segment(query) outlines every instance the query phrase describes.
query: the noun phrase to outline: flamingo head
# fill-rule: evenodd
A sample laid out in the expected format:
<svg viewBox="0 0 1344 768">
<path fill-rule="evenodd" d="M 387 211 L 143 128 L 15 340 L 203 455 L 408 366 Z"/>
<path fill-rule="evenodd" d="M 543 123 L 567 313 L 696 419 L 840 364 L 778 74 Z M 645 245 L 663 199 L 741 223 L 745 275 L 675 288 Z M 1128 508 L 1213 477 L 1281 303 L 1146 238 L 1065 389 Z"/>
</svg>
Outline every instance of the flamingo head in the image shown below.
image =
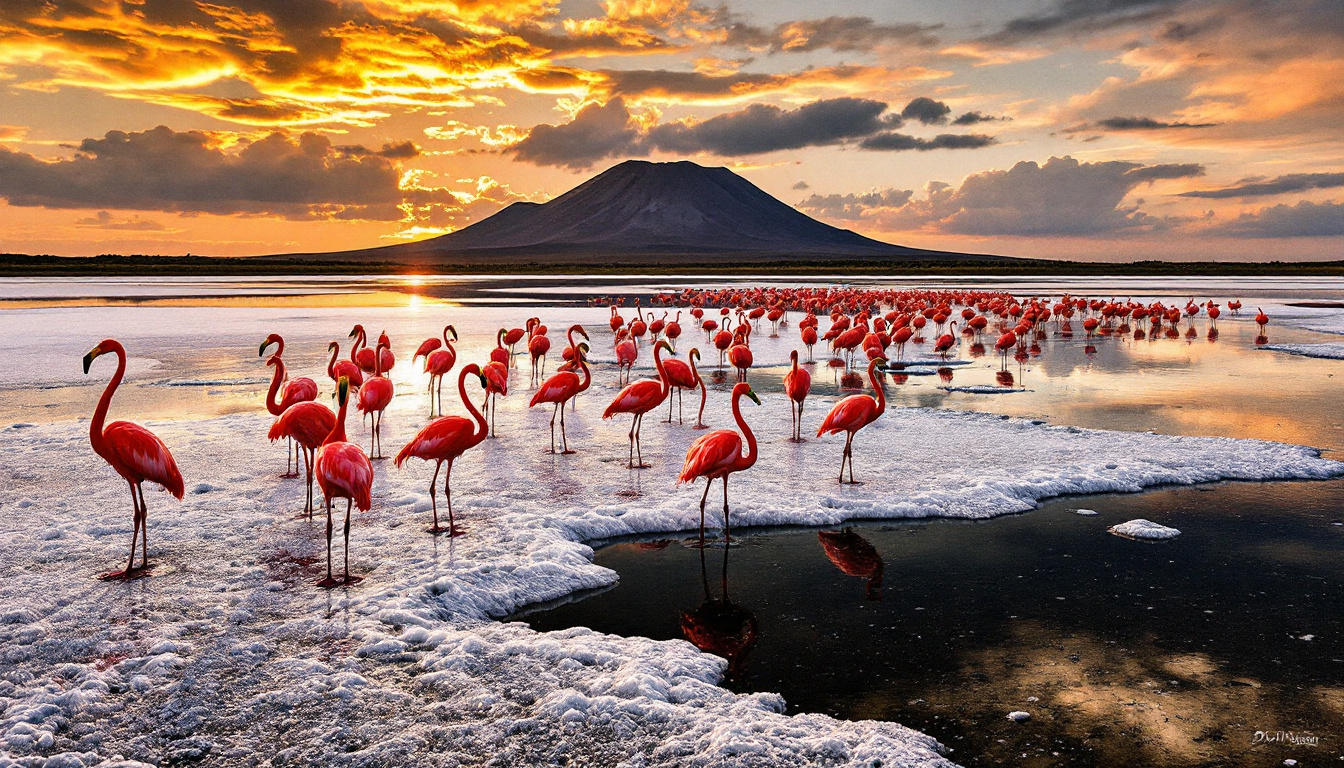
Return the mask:
<svg viewBox="0 0 1344 768">
<path fill-rule="evenodd" d="M 337 397 L 338 407 L 344 407 L 347 403 L 350 385 L 348 377 L 342 376 L 338 379 L 337 391 Z"/>
<path fill-rule="evenodd" d="M 878 356 L 880 357 L 873 358 L 870 362 L 870 368 L 881 367 L 886 367 L 888 360 L 884 357 Z"/>
<path fill-rule="evenodd" d="M 379 345 L 388 347 L 390 350 L 390 339 L 384 330 L 380 334 L 378 342 Z"/>
<path fill-rule="evenodd" d="M 259 350 L 259 357 L 264 356 L 266 350 L 270 345 L 275 344 L 283 347 L 283 339 L 277 334 L 272 333 L 261 344 Z"/>
<path fill-rule="evenodd" d="M 328 352 L 334 352 L 332 351 L 339 352 L 339 344 L 336 340 L 329 343 Z"/>
<path fill-rule="evenodd" d="M 108 351 L 108 341 L 106 340 L 97 345 L 84 356 L 83 361 L 83 370 L 86 375 L 89 373 L 92 362 L 98 357 Z"/>
<path fill-rule="evenodd" d="M 744 396 L 752 400 L 755 404 L 760 405 L 761 401 L 750 385 L 745 382 L 740 382 L 734 386 L 733 397 Z"/>
<path fill-rule="evenodd" d="M 582 336 L 586 339 L 590 339 L 588 335 L 582 326 L 583 325 L 576 324 L 571 326 L 569 330 L 572 333 L 576 333 Z"/>
<path fill-rule="evenodd" d="M 458 340 L 458 334 L 454 326 L 450 324 L 444 327 L 445 334 L 451 334 L 453 340 L 456 341 Z"/>
<path fill-rule="evenodd" d="M 351 332 L 349 333 L 348 338 L 354 338 L 366 335 L 365 334 L 365 331 L 362 325 L 356 324 L 353 328 Z"/>
<path fill-rule="evenodd" d="M 590 349 L 589 343 L 581 342 L 576 347 L 579 355 L 579 359 L 586 362 L 586 356 Z"/>
<path fill-rule="evenodd" d="M 655 351 L 658 349 L 666 350 L 670 354 L 675 354 L 675 352 L 668 341 L 664 340 L 660 340 L 656 346 Z"/>
<path fill-rule="evenodd" d="M 700 352 L 698 348 L 692 348 L 688 354 L 688 357 L 694 360 L 698 361 L 700 357 Z"/>
</svg>

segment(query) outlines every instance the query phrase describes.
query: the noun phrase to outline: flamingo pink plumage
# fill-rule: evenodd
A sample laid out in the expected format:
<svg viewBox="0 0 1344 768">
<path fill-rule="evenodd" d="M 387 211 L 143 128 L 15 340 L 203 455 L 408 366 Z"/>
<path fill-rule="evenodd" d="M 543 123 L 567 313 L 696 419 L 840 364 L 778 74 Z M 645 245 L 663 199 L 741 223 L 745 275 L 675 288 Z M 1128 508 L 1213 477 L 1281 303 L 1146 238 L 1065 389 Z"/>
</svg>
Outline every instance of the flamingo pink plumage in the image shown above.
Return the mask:
<svg viewBox="0 0 1344 768">
<path fill-rule="evenodd" d="M 810 391 L 811 377 L 807 370 L 799 367 L 799 355 L 796 349 L 790 353 L 791 365 L 791 370 L 785 375 L 783 383 L 785 392 L 790 401 L 791 415 L 793 422 L 793 434 L 791 439 L 797 442 L 803 442 L 801 435 L 802 414 L 804 402 Z"/>
<path fill-rule="evenodd" d="M 433 524 L 429 531 L 435 534 L 447 531 L 451 537 L 461 535 L 466 532 L 455 527 L 450 488 L 453 461 L 471 448 L 483 442 L 488 433 L 485 417 L 473 404 L 466 391 L 466 378 L 475 374 L 484 389 L 488 384 L 478 365 L 474 363 L 463 366 L 459 374 L 458 389 L 464 405 L 473 418 L 446 416 L 435 419 L 425 426 L 396 454 L 395 463 L 399 468 L 407 458 L 413 457 L 437 462 L 430 489 L 433 512 Z M 445 481 L 445 492 L 449 513 L 449 524 L 446 528 L 439 526 L 435 488 L 439 472 L 445 462 L 449 465 Z"/>
<path fill-rule="evenodd" d="M 541 403 L 554 403 L 555 407 L 551 421 L 551 453 L 555 453 L 555 444 L 554 433 L 556 414 L 560 416 L 562 454 L 571 454 L 575 452 L 568 449 L 564 420 L 564 407 L 566 402 L 588 388 L 591 383 L 591 375 L 586 359 L 586 354 L 590 347 L 585 343 L 580 343 L 575 349 L 574 359 L 582 371 L 582 379 L 572 371 L 558 371 L 540 385 L 529 404 L 529 409 Z"/>
<path fill-rule="evenodd" d="M 265 402 L 268 412 L 273 416 L 279 416 L 288 408 L 296 403 L 316 400 L 318 388 L 313 379 L 305 377 L 289 380 L 282 357 L 284 346 L 283 338 L 276 334 L 270 334 L 259 348 L 259 356 L 263 356 L 267 348 L 272 344 L 277 344 L 277 351 L 268 359 L 266 364 L 275 368 Z M 286 448 L 287 464 L 286 472 L 283 477 L 298 477 L 298 462 L 297 447 L 292 452 L 288 444 Z M 291 471 L 291 458 L 293 467 Z"/>
<path fill-rule="evenodd" d="M 455 364 L 457 355 L 453 342 L 457 341 L 458 335 L 452 324 L 444 326 L 442 343 L 438 338 L 430 338 L 421 344 L 413 358 L 425 357 L 425 372 L 430 373 L 429 388 L 431 395 L 431 417 L 435 412 L 435 393 L 438 400 L 438 414 L 442 414 L 441 396 L 442 378 Z M 450 341 L 449 333 L 453 334 Z"/>
<path fill-rule="evenodd" d="M 886 362 L 883 358 L 876 358 L 869 362 L 868 375 L 876 394 L 875 398 L 864 394 L 850 395 L 834 405 L 817 431 L 817 436 L 847 432 L 847 437 L 842 459 L 839 481 L 844 484 L 844 468 L 847 460 L 850 468 L 850 484 L 854 483 L 852 467 L 852 441 L 856 432 L 876 420 L 886 409 L 885 393 L 882 384 L 877 378 L 876 368 Z"/>
<path fill-rule="evenodd" d="M 335 415 L 327 406 L 314 402 L 301 402 L 288 407 L 272 425 L 267 436 L 273 442 L 281 438 L 292 439 L 303 451 L 306 470 L 306 481 L 307 489 L 305 512 L 310 519 L 313 511 L 313 454 L 330 432 L 335 423 Z"/>
<path fill-rule="evenodd" d="M 640 427 L 643 415 L 660 405 L 668 396 L 670 389 L 660 352 L 664 349 L 672 349 L 666 341 L 659 341 L 654 350 L 654 359 L 659 378 L 639 380 L 628 385 L 619 392 L 604 412 L 603 419 L 607 419 L 618 413 L 628 413 L 633 415 L 631 430 L 629 434 L 630 447 L 629 468 L 646 468 L 650 465 L 642 463 L 642 453 L 636 465 L 636 457 L 639 452 Z"/>
<path fill-rule="evenodd" d="M 104 339 L 82 359 L 86 376 L 94 359 L 105 353 L 114 353 L 118 360 L 117 368 L 100 398 L 90 424 L 90 440 L 94 451 L 128 482 L 132 494 L 134 515 L 130 556 L 126 570 L 102 574 L 101 579 L 130 579 L 149 574 L 147 567 L 147 512 L 142 483 L 147 480 L 161 486 L 179 500 L 184 496 L 184 482 L 172 455 L 161 439 L 142 426 L 126 421 L 117 421 L 104 425 L 112 397 L 124 377 L 126 368 L 126 354 L 122 345 L 114 339 Z M 135 560 L 137 535 L 142 541 L 141 566 L 136 569 Z"/>
<path fill-rule="evenodd" d="M 740 401 L 744 395 L 759 405 L 760 400 L 747 382 L 740 382 L 735 385 L 732 395 L 732 410 L 734 418 L 747 443 L 747 454 L 742 454 L 743 437 L 733 430 L 715 430 L 705 434 L 692 443 L 688 450 L 678 483 L 691 482 L 700 477 L 706 477 L 705 491 L 700 504 L 701 518 L 700 533 L 703 540 L 705 525 L 705 507 L 710 486 L 715 478 L 722 480 L 724 496 L 724 521 L 725 539 L 729 533 L 728 477 L 731 473 L 745 470 L 754 465 L 758 456 L 758 448 L 755 436 L 741 414 Z"/>
<path fill-rule="evenodd" d="M 354 361 L 338 359 L 339 353 L 339 343 L 333 340 L 329 345 L 330 358 L 327 370 L 328 375 L 332 380 L 334 386 L 341 377 L 345 377 L 352 388 L 359 389 L 363 383 L 363 371 Z M 332 396 L 335 397 L 335 389 Z"/>
<path fill-rule="evenodd" d="M 314 472 L 324 496 L 327 519 L 326 531 L 327 543 L 327 577 L 317 584 L 323 588 L 358 582 L 362 578 L 349 576 L 348 554 L 352 504 L 363 512 L 371 508 L 371 487 L 373 479 L 373 467 L 368 457 L 358 445 L 347 441 L 345 427 L 349 394 L 349 381 L 343 378 L 338 381 L 337 393 L 339 409 L 330 432 L 316 453 Z M 344 527 L 344 577 L 338 581 L 332 577 L 331 548 L 333 528 L 332 505 L 335 498 L 347 499 Z"/>
<path fill-rule="evenodd" d="M 394 397 L 394 386 L 390 378 L 385 377 L 382 368 L 383 357 L 376 353 L 375 362 L 375 375 L 366 382 L 359 392 L 357 406 L 358 410 L 368 415 L 372 415 L 371 434 L 371 449 L 375 459 L 385 458 L 381 452 L 381 422 L 383 413 Z M 385 348 L 381 341 L 377 348 L 379 353 Z"/>
</svg>

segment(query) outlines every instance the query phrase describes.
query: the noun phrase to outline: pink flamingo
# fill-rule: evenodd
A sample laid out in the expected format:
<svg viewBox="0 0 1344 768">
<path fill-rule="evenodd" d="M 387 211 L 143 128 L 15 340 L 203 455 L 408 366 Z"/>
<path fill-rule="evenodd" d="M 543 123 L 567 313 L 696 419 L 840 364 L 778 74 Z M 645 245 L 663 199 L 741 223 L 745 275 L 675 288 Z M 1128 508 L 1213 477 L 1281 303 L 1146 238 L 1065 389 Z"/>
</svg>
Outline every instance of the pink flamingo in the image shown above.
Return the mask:
<svg viewBox="0 0 1344 768">
<path fill-rule="evenodd" d="M 539 332 L 535 329 L 545 329 L 537 319 L 528 323 L 536 322 L 533 333 L 528 340 L 528 350 L 531 358 L 532 368 L 531 379 L 532 383 L 539 382 L 544 375 L 545 365 L 545 357 L 551 346 L 550 340 L 543 330 Z M 537 365 L 540 359 L 540 367 Z"/>
<path fill-rule="evenodd" d="M 510 332 L 505 328 L 500 328 L 497 333 L 496 347 L 491 350 L 489 359 L 493 362 L 498 362 L 508 366 L 511 361 L 511 357 L 510 350 L 504 347 L 504 336 Z"/>
<path fill-rule="evenodd" d="M 273 416 L 279 416 L 289 407 L 297 403 L 316 400 L 318 392 L 317 384 L 310 378 L 302 377 L 289 381 L 282 357 L 284 346 L 283 339 L 277 334 L 270 334 L 260 347 L 258 356 L 264 356 L 266 349 L 273 343 L 278 345 L 277 352 L 267 360 L 267 366 L 274 366 L 275 370 L 265 401 L 268 412 Z M 292 447 L 292 442 L 286 446 L 287 464 L 286 472 L 282 477 L 290 478 L 298 476 L 298 447 Z M 294 465 L 291 471 L 291 457 Z"/>
<path fill-rule="evenodd" d="M 629 468 L 647 468 L 639 451 L 640 428 L 643 415 L 657 407 L 668 397 L 670 387 L 660 353 L 664 349 L 672 349 L 666 341 L 659 341 L 654 349 L 654 360 L 659 379 L 643 379 L 628 385 L 619 392 L 604 412 L 603 419 L 610 418 L 617 413 L 629 413 L 633 415 L 631 430 L 629 434 L 630 448 Z M 635 464 L 638 453 L 640 462 Z"/>
<path fill-rule="evenodd" d="M 495 425 L 495 419 L 497 407 L 497 396 L 506 396 L 508 389 L 508 369 L 505 363 L 493 359 L 483 367 L 482 372 L 486 379 L 486 390 L 488 394 L 488 409 L 490 413 L 490 436 L 494 438 L 496 434 Z"/>
<path fill-rule="evenodd" d="M 791 416 L 793 420 L 793 434 L 791 439 L 796 442 L 804 442 L 801 433 L 802 414 L 804 402 L 810 392 L 811 376 L 807 370 L 799 367 L 799 355 L 797 350 L 793 350 L 790 355 L 791 363 L 791 370 L 785 375 L 783 383 L 785 392 L 790 401 Z"/>
<path fill-rule="evenodd" d="M 706 477 L 705 490 L 700 503 L 701 520 L 700 535 L 703 541 L 705 528 L 705 506 L 712 481 L 717 478 L 722 480 L 724 496 L 724 522 L 725 540 L 729 534 L 728 476 L 734 472 L 745 470 L 753 466 L 758 456 L 757 442 L 753 433 L 741 414 L 740 403 L 742 397 L 747 396 L 759 406 L 760 400 L 747 382 L 740 382 L 735 385 L 732 395 L 732 412 L 737 425 L 742 432 L 747 444 L 747 454 L 742 454 L 742 438 L 733 430 L 713 430 L 694 441 L 688 450 L 678 483 L 692 482 L 699 477 Z"/>
<path fill-rule="evenodd" d="M 333 340 L 329 345 L 330 358 L 327 371 L 334 385 L 338 382 L 341 377 L 345 377 L 353 388 L 357 389 L 363 386 L 363 374 L 358 364 L 350 360 L 338 360 L 339 350 L 339 343 Z M 335 396 L 335 389 L 333 389 L 333 399 Z"/>
<path fill-rule="evenodd" d="M 465 366 L 459 373 L 458 389 L 464 405 L 473 418 L 454 416 L 440 417 L 430 422 L 396 454 L 395 462 L 398 468 L 410 457 L 437 462 L 431 483 L 430 493 L 433 509 L 433 524 L 429 531 L 434 534 L 448 532 L 451 538 L 466 533 L 455 526 L 451 498 L 451 474 L 453 462 L 468 450 L 484 441 L 488 432 L 485 418 L 469 399 L 466 389 L 466 380 L 469 375 L 476 375 L 484 389 L 488 383 L 479 366 L 474 363 Z M 437 515 L 436 486 L 438 473 L 446 461 L 448 466 L 445 482 L 445 496 L 448 504 L 449 524 L 446 528 L 440 526 Z"/>
<path fill-rule="evenodd" d="M 701 383 L 695 368 L 695 361 L 699 356 L 699 349 L 693 349 L 689 355 L 690 363 L 675 359 L 663 360 L 664 368 L 671 389 L 676 390 L 678 415 L 678 423 L 684 423 L 681 414 L 681 404 L 682 394 L 685 389 L 695 389 Z M 669 409 L 669 414 L 664 423 L 672 424 L 672 399 L 670 395 L 668 399 Z"/>
<path fill-rule="evenodd" d="M 673 345 L 674 351 L 676 339 L 682 334 L 682 329 L 680 323 L 681 311 L 679 310 L 676 315 L 675 319 L 666 323 L 663 330 L 664 337 Z"/>
<path fill-rule="evenodd" d="M 582 372 L 582 379 L 572 371 L 561 371 L 554 374 L 540 385 L 529 404 L 529 409 L 541 403 L 553 403 L 555 407 L 551 421 L 551 453 L 555 453 L 555 442 L 554 433 L 556 414 L 560 416 L 562 454 L 571 454 L 575 452 L 568 449 L 564 420 L 564 407 L 566 402 L 588 388 L 591 383 L 591 374 L 585 358 L 590 346 L 581 342 L 575 349 L 574 359 Z"/>
<path fill-rule="evenodd" d="M 366 382 L 359 392 L 357 407 L 361 412 L 372 416 L 371 435 L 371 448 L 375 459 L 385 458 L 381 452 L 381 422 L 383 413 L 394 397 L 394 386 L 391 380 L 383 375 L 382 364 L 384 359 L 379 353 L 375 359 L 375 375 Z M 381 352 L 385 347 L 380 341 L 376 352 Z"/>
<path fill-rule="evenodd" d="M 126 368 L 126 354 L 122 345 L 114 339 L 105 339 L 83 357 L 83 369 L 87 376 L 93 360 L 105 353 L 114 353 L 119 361 L 116 370 L 101 396 L 90 424 L 90 440 L 93 450 L 128 482 L 132 495 L 134 513 L 130 556 L 126 570 L 100 575 L 101 580 L 125 580 L 147 575 L 147 512 L 142 483 L 147 480 L 161 486 L 180 501 L 184 496 L 184 483 L 171 452 L 159 438 L 146 428 L 128 421 L 117 421 L 104 425 L 112 397 L 124 377 Z M 141 567 L 135 568 L 136 541 L 138 535 L 142 539 Z"/>
<path fill-rule="evenodd" d="M 356 324 L 348 336 L 355 340 L 352 344 L 350 360 L 358 365 L 362 372 L 371 374 L 375 372 L 377 356 L 375 350 L 367 347 L 367 335 L 362 325 Z"/>
<path fill-rule="evenodd" d="M 435 412 L 435 396 L 437 392 L 438 414 L 442 414 L 441 394 L 442 378 L 455 364 L 457 355 L 453 343 L 457 341 L 458 335 L 453 325 L 446 325 L 443 330 L 443 342 L 436 338 L 431 338 L 422 343 L 416 352 L 413 361 L 421 356 L 425 357 L 425 372 L 430 373 L 429 388 L 431 400 L 431 418 Z M 452 340 L 448 339 L 451 332 Z"/>
<path fill-rule="evenodd" d="M 847 437 L 842 459 L 839 482 L 844 483 L 844 468 L 847 460 L 850 468 L 850 484 L 855 484 L 852 468 L 852 441 L 856 432 L 876 420 L 886 409 L 885 393 L 882 384 L 877 378 L 876 369 L 879 365 L 885 365 L 885 359 L 876 358 L 869 362 L 868 371 L 869 379 L 876 393 L 875 398 L 862 394 L 850 395 L 834 405 L 817 431 L 817 436 L 847 432 Z"/>
<path fill-rule="evenodd" d="M 358 445 L 347 441 L 345 427 L 349 394 L 349 381 L 343 378 L 338 381 L 337 393 L 339 408 L 331 430 L 315 454 L 314 472 L 324 496 L 327 520 L 326 530 L 327 546 L 327 577 L 317 584 L 326 588 L 357 583 L 363 577 L 351 577 L 349 573 L 348 555 L 352 505 L 363 511 L 370 510 L 373 469 L 368 457 Z M 338 581 L 332 577 L 331 546 L 333 529 L 332 506 L 335 498 L 347 499 L 344 524 L 344 576 Z"/>
<path fill-rule="evenodd" d="M 631 337 L 626 329 L 622 329 L 617 335 L 616 340 L 615 353 L 618 365 L 618 383 L 628 383 L 633 366 L 637 359 L 639 350 L 637 341 Z"/>
<path fill-rule="evenodd" d="M 383 348 L 378 353 L 378 357 L 384 373 L 390 373 L 395 365 L 395 357 L 392 351 L 390 340 L 386 331 L 382 331 L 379 336 L 378 345 Z"/>
<path fill-rule="evenodd" d="M 310 520 L 313 512 L 313 465 L 314 453 L 331 431 L 335 423 L 335 415 L 327 406 L 314 402 L 301 402 L 288 407 L 271 426 L 267 437 L 273 442 L 282 438 L 291 439 L 302 449 L 305 463 L 307 492 L 305 506 L 305 512 Z"/>
</svg>

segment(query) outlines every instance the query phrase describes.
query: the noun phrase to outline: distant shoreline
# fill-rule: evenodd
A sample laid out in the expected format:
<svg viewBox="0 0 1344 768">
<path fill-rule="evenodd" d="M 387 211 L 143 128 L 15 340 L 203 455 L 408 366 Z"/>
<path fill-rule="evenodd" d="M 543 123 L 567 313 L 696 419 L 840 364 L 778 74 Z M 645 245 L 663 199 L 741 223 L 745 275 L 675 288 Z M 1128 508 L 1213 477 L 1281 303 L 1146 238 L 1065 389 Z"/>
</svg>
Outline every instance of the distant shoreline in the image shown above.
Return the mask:
<svg viewBox="0 0 1344 768">
<path fill-rule="evenodd" d="M 871 275 L 1118 276 L 1252 277 L 1261 276 L 1344 276 L 1344 261 L 1316 262 L 1084 262 L 1026 259 L 976 260 L 864 260 L 768 261 L 753 253 L 754 260 L 731 263 L 731 258 L 663 264 L 643 254 L 629 261 L 597 260 L 482 263 L 362 261 L 272 257 L 128 256 L 61 257 L 0 254 L 0 277 L 225 276 L 453 274 L 583 274 L 602 275 L 737 274 L 748 273 L 773 276 L 810 276 L 834 274 Z"/>
</svg>

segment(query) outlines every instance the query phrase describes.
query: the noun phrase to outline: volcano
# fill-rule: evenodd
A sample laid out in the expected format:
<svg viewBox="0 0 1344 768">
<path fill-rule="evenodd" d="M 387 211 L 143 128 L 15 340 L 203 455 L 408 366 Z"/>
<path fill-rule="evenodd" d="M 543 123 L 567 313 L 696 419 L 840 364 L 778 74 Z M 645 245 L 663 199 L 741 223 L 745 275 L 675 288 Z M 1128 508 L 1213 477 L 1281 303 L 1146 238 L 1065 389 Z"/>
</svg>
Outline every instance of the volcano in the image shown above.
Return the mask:
<svg viewBox="0 0 1344 768">
<path fill-rule="evenodd" d="M 609 259 L 663 257 L 668 264 L 725 262 L 732 258 L 744 262 L 819 260 L 965 259 L 963 254 L 923 250 L 885 243 L 817 221 L 777 199 L 725 167 L 706 167 L 687 161 L 661 163 L 633 160 L 618 164 L 544 204 L 518 202 L 481 221 L 452 233 L 418 242 L 344 253 L 340 256 L 384 258 L 412 262 L 516 263 L 520 262 L 589 263 L 595 258 Z"/>
</svg>

